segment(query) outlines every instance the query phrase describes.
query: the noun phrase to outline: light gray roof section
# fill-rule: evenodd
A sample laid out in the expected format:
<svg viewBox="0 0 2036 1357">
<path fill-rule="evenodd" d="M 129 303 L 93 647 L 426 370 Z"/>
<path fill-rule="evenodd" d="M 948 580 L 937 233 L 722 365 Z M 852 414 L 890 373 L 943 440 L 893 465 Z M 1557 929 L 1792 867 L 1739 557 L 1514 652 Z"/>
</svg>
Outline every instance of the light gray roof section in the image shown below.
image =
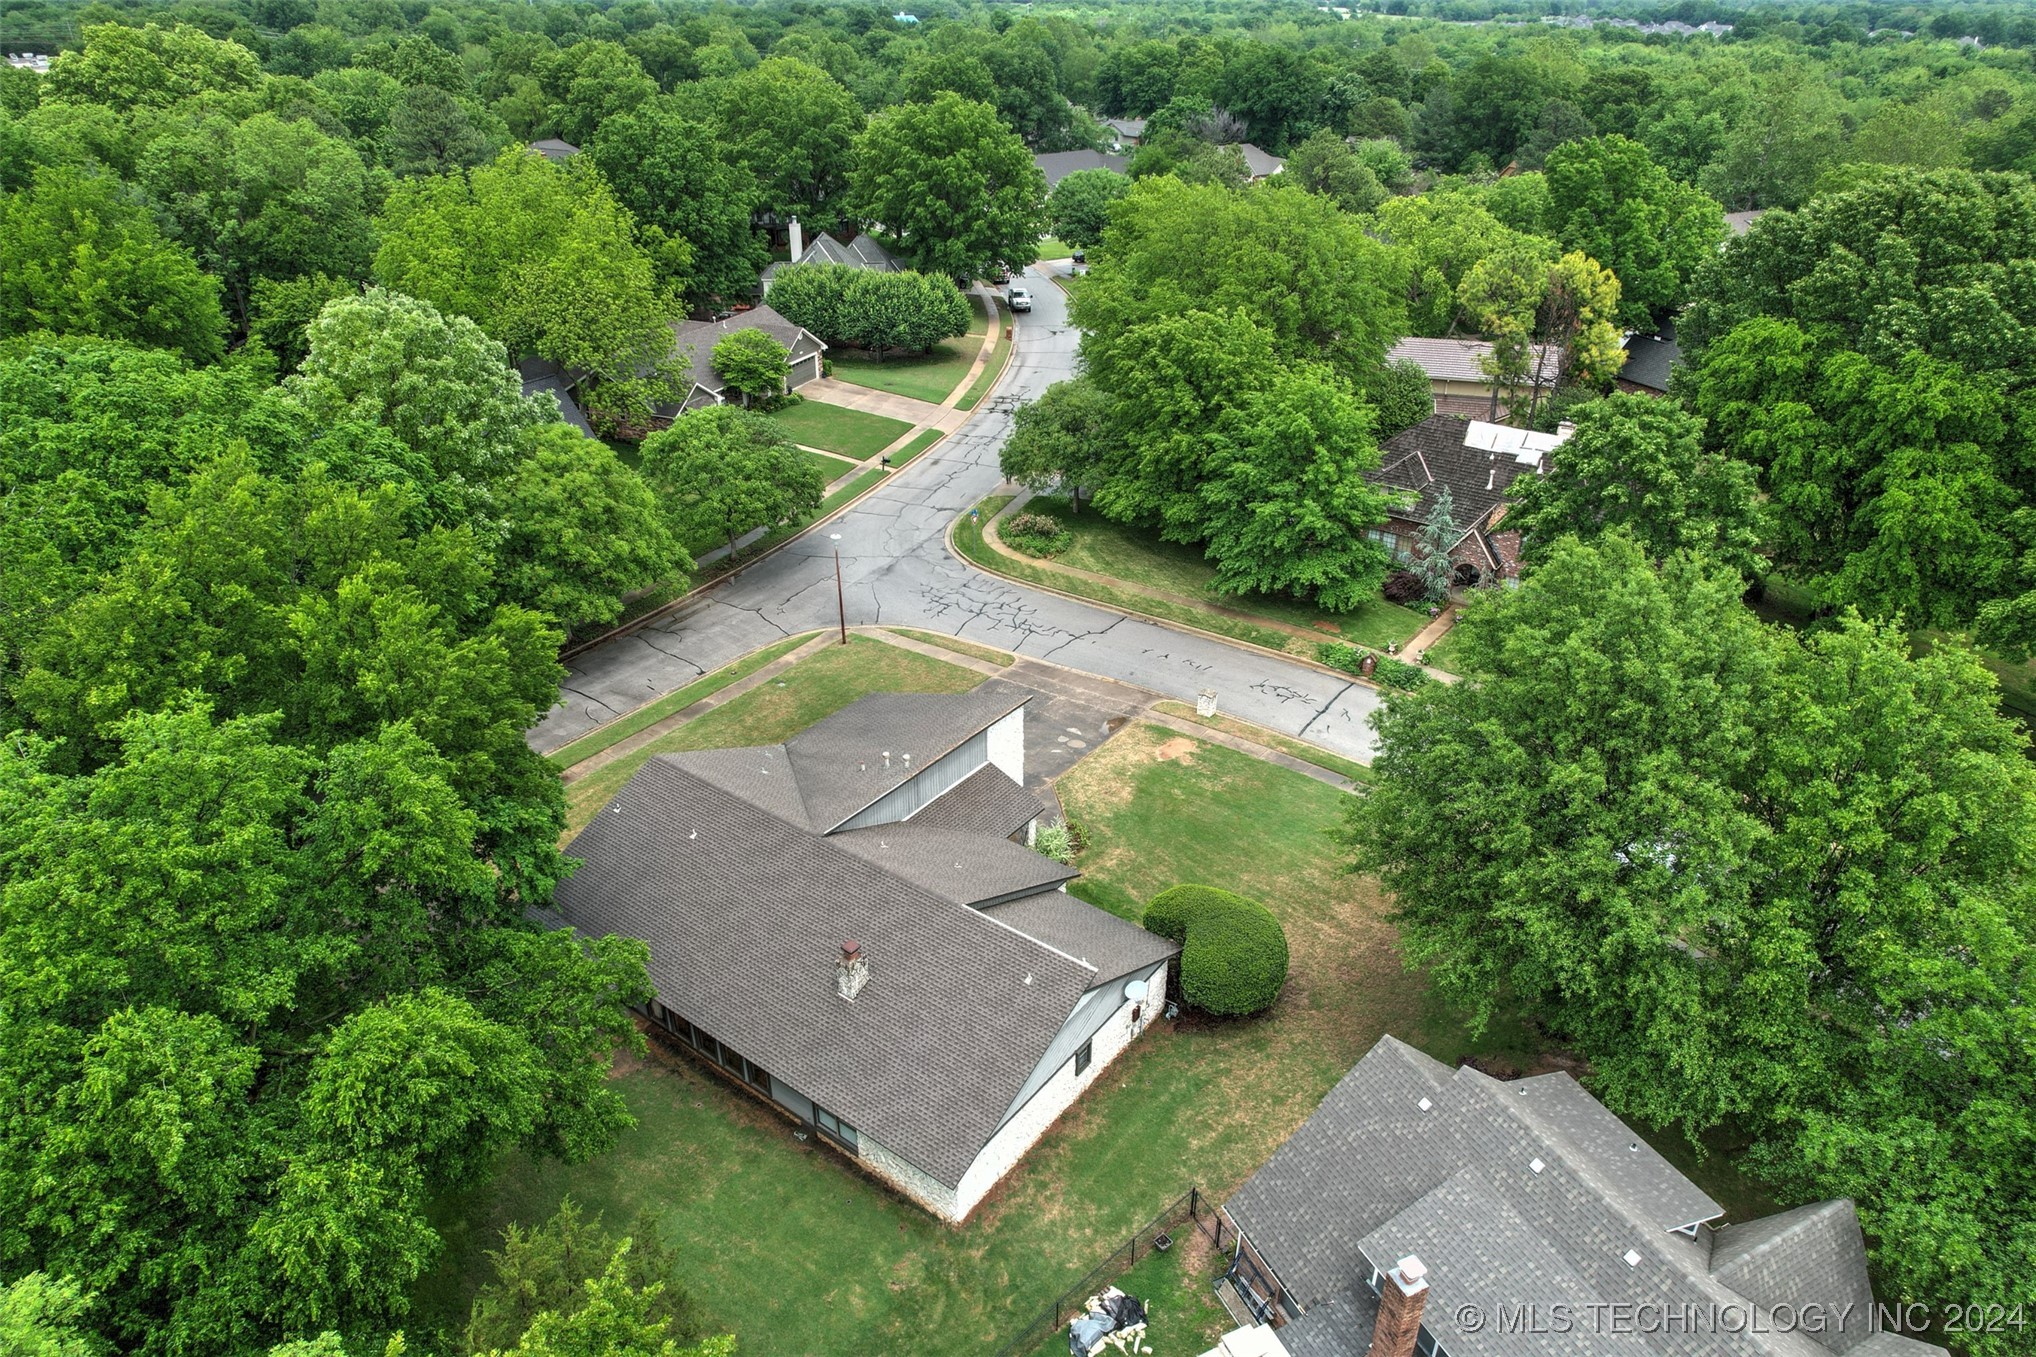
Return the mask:
<svg viewBox="0 0 2036 1357">
<path fill-rule="evenodd" d="M 562 162 L 579 153 L 580 147 L 558 138 L 547 138 L 528 142 L 528 148 L 537 152 L 549 161 Z"/>
<path fill-rule="evenodd" d="M 1120 136 L 1135 138 L 1141 137 L 1147 125 L 1147 119 L 1132 117 L 1118 117 L 1105 120 L 1105 124 Z"/>
<path fill-rule="evenodd" d="M 1432 381 L 1489 383 L 1491 379 L 1479 365 L 1479 359 L 1490 354 L 1493 346 L 1489 342 L 1469 339 L 1411 337 L 1402 340 L 1389 351 L 1388 362 L 1411 361 L 1421 368 Z M 1556 379 L 1559 356 L 1550 345 L 1533 345 L 1530 350 L 1528 371 L 1531 378 L 1538 370 L 1544 383 L 1551 383 Z"/>
<path fill-rule="evenodd" d="M 860 235 L 845 243 L 829 233 L 821 233 L 809 243 L 798 263 L 834 263 L 881 272 L 900 271 L 904 266 L 869 234 Z"/>
<path fill-rule="evenodd" d="M 1107 169 L 1122 174 L 1128 170 L 1129 157 L 1089 150 L 1034 153 L 1035 163 L 1045 177 L 1048 188 L 1052 188 L 1069 174 L 1092 169 Z"/>
<path fill-rule="evenodd" d="M 980 769 L 911 815 L 909 822 L 913 825 L 1009 837 L 1046 813 L 1041 802 L 992 763 Z"/>
<path fill-rule="evenodd" d="M 1284 160 L 1250 143 L 1233 143 L 1242 156 L 1248 173 L 1254 180 L 1282 172 L 1285 164 Z"/>
<path fill-rule="evenodd" d="M 1770 1308 L 1786 1303 L 1800 1312 L 1806 1304 L 1814 1304 L 1833 1314 L 1849 1306 L 1861 1314 L 1871 1310 L 1874 1300 L 1869 1283 L 1863 1236 L 1851 1201 L 1837 1200 L 1809 1205 L 1719 1230 L 1711 1237 L 1710 1274 L 1734 1291 Z M 1832 1337 L 1827 1343 L 1834 1353 L 1845 1354 L 1864 1342 L 1868 1333 L 1855 1329 Z"/>
<path fill-rule="evenodd" d="M 942 898 L 965 906 L 999 900 L 1054 887 L 1080 874 L 1032 849 L 983 834 L 937 828 L 909 822 L 878 825 L 830 834 L 824 841 Z"/>
<path fill-rule="evenodd" d="M 1054 890 L 1026 896 L 986 909 L 991 917 L 1096 967 L 1096 984 L 1137 972 L 1179 952 L 1179 945 L 1083 901 L 1064 891 Z"/>
<path fill-rule="evenodd" d="M 1746 233 L 1765 213 L 1766 208 L 1748 211 L 1730 212 L 1724 214 L 1724 220 L 1731 234 L 1738 235 Z"/>
<path fill-rule="evenodd" d="M 690 751 L 669 756 L 695 775 L 729 793 L 802 829 L 812 829 L 789 759 L 783 745 Z"/>
<path fill-rule="evenodd" d="M 1354 1284 L 1310 1307 L 1308 1311 L 1279 1329 L 1278 1336 L 1290 1357 L 1367 1357 L 1379 1306 L 1378 1298 L 1364 1285 Z"/>
<path fill-rule="evenodd" d="M 740 330 L 759 329 L 769 334 L 787 349 L 789 358 L 794 361 L 825 350 L 827 346 L 811 333 L 789 321 L 766 304 L 714 321 L 682 321 L 674 324 L 673 364 L 690 384 L 719 392 L 725 385 L 723 378 L 712 366 L 711 357 L 715 344 L 728 335 Z"/>
<path fill-rule="evenodd" d="M 868 695 L 787 740 L 814 827 L 823 833 L 838 826 L 983 729 L 1024 704 L 1030 695 L 979 691 L 962 694 L 877 693 Z"/>
<path fill-rule="evenodd" d="M 1508 1101 L 1549 1139 L 1569 1149 L 1572 1162 L 1608 1195 L 1618 1197 L 1629 1213 L 1648 1219 L 1665 1231 L 1719 1219 L 1725 1209 L 1692 1182 L 1565 1072 L 1514 1081 Z"/>
<path fill-rule="evenodd" d="M 1950 1357 L 1945 1348 L 1904 1335 L 1884 1330 L 1867 1338 L 1849 1351 L 1848 1357 Z"/>
<path fill-rule="evenodd" d="M 652 758 L 566 850 L 584 864 L 556 890 L 556 914 L 582 933 L 631 935 L 649 943 L 651 979 L 662 1001 L 945 1184 L 955 1186 L 1092 981 L 1094 971 L 975 911 L 938 896 L 709 782 L 673 755 Z M 835 993 L 835 963 L 842 939 L 861 942 L 871 977 L 853 1004 Z"/>
</svg>

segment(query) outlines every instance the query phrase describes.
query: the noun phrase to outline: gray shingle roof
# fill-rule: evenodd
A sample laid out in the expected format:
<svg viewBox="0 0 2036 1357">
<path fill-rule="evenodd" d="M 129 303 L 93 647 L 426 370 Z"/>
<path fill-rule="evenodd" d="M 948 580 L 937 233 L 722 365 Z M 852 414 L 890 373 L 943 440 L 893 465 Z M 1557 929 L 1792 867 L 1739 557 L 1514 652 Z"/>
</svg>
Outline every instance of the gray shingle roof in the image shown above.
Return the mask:
<svg viewBox="0 0 2036 1357">
<path fill-rule="evenodd" d="M 944 899 L 964 905 L 976 905 L 1051 888 L 1080 874 L 1042 854 L 1002 838 L 905 822 L 861 828 L 829 834 L 824 841 Z"/>
<path fill-rule="evenodd" d="M 766 304 L 717 321 L 682 321 L 674 324 L 673 364 L 689 384 L 720 391 L 726 383 L 712 366 L 711 357 L 714 345 L 729 334 L 746 329 L 761 329 L 780 342 L 794 361 L 825 350 L 827 346 L 811 333 L 789 321 Z"/>
<path fill-rule="evenodd" d="M 1248 175 L 1254 179 L 1263 178 L 1284 171 L 1284 160 L 1250 143 L 1232 143 L 1242 155 Z"/>
<path fill-rule="evenodd" d="M 662 1001 L 945 1184 L 956 1185 L 1085 991 L 1096 972 L 1009 928 L 723 790 L 687 765 L 689 755 L 653 757 L 567 849 L 584 864 L 556 891 L 555 913 L 582 933 L 631 935 L 650 944 L 650 977 Z M 862 943 L 871 978 L 852 1004 L 835 991 L 835 960 L 846 937 Z"/>
<path fill-rule="evenodd" d="M 1388 362 L 1411 361 L 1422 369 L 1432 381 L 1450 381 L 1486 384 L 1491 380 L 1478 362 L 1490 353 L 1493 347 L 1489 342 L 1469 339 L 1411 337 L 1400 340 L 1388 353 Z M 1550 345 L 1533 345 L 1529 354 L 1529 373 L 1539 373 L 1543 384 L 1552 384 L 1556 377 L 1558 356 Z"/>
<path fill-rule="evenodd" d="M 1058 152 L 1034 153 L 1034 161 L 1045 177 L 1048 188 L 1052 188 L 1068 175 L 1076 172 L 1094 169 L 1108 169 L 1121 174 L 1128 170 L 1129 157 L 1090 150 L 1073 150 Z"/>
<path fill-rule="evenodd" d="M 910 822 L 915 825 L 1008 837 L 1045 813 L 1041 801 L 992 764 L 974 773 L 912 815 Z"/>
<path fill-rule="evenodd" d="M 554 162 L 562 162 L 579 153 L 580 147 L 558 138 L 547 138 L 529 142 L 527 147 Z"/>
<path fill-rule="evenodd" d="M 1627 337 L 1623 346 L 1626 357 L 1618 375 L 1620 379 L 1659 392 L 1667 392 L 1671 371 L 1680 361 L 1681 354 L 1676 339 L 1673 321 L 1667 321 L 1655 335 L 1634 334 Z"/>
<path fill-rule="evenodd" d="M 869 234 L 863 234 L 846 243 L 827 233 L 821 233 L 808 244 L 798 263 L 834 263 L 881 272 L 900 271 L 904 266 Z"/>
<path fill-rule="evenodd" d="M 1471 1069 L 1448 1070 L 1388 1036 L 1335 1087 L 1312 1116 L 1227 1206 L 1302 1307 L 1346 1298 L 1352 1281 L 1411 1252 L 1420 1255 L 1430 1275 L 1429 1326 L 1454 1357 L 1553 1357 L 1616 1352 L 1698 1357 L 1821 1357 L 1865 1351 L 1870 1316 L 1855 1310 L 1849 1334 L 1823 1334 L 1823 1346 L 1801 1333 L 1671 1329 L 1619 1334 L 1581 1322 L 1566 1333 L 1505 1332 L 1497 1324 L 1469 1334 L 1448 1322 L 1456 1306 L 1473 1301 L 1495 1314 L 1498 1306 L 1621 1303 L 1704 1307 L 1768 1302 L 1724 1284 L 1709 1238 L 1676 1234 L 1661 1224 L 1716 1205 L 1645 1149 L 1609 1113 L 1585 1111 L 1587 1097 L 1564 1073 L 1503 1084 Z M 1789 1270 L 1791 1294 L 1842 1304 L 1864 1285 L 1864 1258 L 1834 1246 L 1845 1237 L 1828 1220 L 1853 1220 L 1850 1204 L 1836 1203 L 1826 1213 L 1795 1222 L 1756 1222 L 1730 1248 L 1732 1275 L 1748 1284 L 1771 1285 L 1770 1266 Z M 1336 1342 L 1312 1331 L 1306 1340 L 1308 1357 L 1332 1357 Z M 1361 1307 L 1343 1304 L 1311 1326 L 1358 1320 Z M 1361 1352 L 1369 1333 L 1335 1335 Z"/>
<path fill-rule="evenodd" d="M 1487 525 L 1492 513 L 1504 503 L 1507 489 L 1525 467 L 1515 458 L 1466 446 L 1464 440 L 1470 422 L 1454 415 L 1435 415 L 1387 439 L 1381 446 L 1381 466 L 1366 478 L 1388 488 L 1410 492 L 1414 497 L 1412 506 L 1395 510 L 1393 516 L 1425 525 L 1442 485 L 1447 484 L 1451 490 L 1453 519 L 1464 532 Z"/>
<path fill-rule="evenodd" d="M 823 832 L 836 827 L 998 719 L 1025 704 L 1030 695 L 979 691 L 956 695 L 872 693 L 786 741 L 814 827 Z"/>
<path fill-rule="evenodd" d="M 1179 952 L 1180 946 L 1062 891 L 1054 890 L 1026 896 L 986 909 L 990 916 L 1095 967 L 1099 983 L 1138 971 Z"/>
<path fill-rule="evenodd" d="M 1730 1289 L 1771 1308 L 1786 1303 L 1800 1312 L 1805 1304 L 1816 1304 L 1834 1312 L 1849 1305 L 1861 1313 L 1871 1309 L 1874 1299 L 1868 1278 L 1864 1241 L 1854 1208 L 1849 1201 L 1827 1201 L 1724 1228 L 1711 1235 L 1710 1273 Z M 1828 1344 L 1836 1354 L 1851 1351 L 1869 1336 L 1862 1332 L 1847 1332 Z"/>
<path fill-rule="evenodd" d="M 1120 136 L 1134 138 L 1142 137 L 1147 125 L 1147 119 L 1131 117 L 1118 117 L 1105 120 L 1105 124 Z"/>
</svg>

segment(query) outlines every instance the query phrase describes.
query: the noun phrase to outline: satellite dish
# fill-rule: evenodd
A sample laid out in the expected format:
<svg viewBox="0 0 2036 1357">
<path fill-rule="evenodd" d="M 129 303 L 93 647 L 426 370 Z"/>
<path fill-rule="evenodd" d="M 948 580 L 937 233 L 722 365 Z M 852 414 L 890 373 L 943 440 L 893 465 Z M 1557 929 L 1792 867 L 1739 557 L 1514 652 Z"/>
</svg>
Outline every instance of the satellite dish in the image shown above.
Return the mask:
<svg viewBox="0 0 2036 1357">
<path fill-rule="evenodd" d="M 1126 1001 L 1141 1001 L 1146 997 L 1148 988 L 1147 983 L 1141 980 L 1134 980 L 1127 983 L 1124 990 L 1124 997 Z"/>
</svg>

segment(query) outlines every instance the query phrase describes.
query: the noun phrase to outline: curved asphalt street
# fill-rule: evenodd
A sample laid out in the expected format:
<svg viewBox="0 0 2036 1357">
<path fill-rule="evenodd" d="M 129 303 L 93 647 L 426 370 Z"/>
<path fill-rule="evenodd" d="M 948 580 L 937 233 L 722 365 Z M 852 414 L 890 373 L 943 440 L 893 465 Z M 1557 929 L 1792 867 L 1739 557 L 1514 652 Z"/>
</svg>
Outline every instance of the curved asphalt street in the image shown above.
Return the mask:
<svg viewBox="0 0 2036 1357">
<path fill-rule="evenodd" d="M 902 626 L 940 632 L 1191 701 L 1205 688 L 1218 693 L 1219 710 L 1367 762 L 1373 737 L 1366 719 L 1379 702 L 1373 689 L 1201 635 L 1192 635 L 987 575 L 949 552 L 943 535 L 952 521 L 1002 484 L 997 455 L 1011 428 L 1011 410 L 1074 373 L 1078 335 L 1067 324 L 1063 291 L 1035 268 L 1027 272 L 1036 310 L 1016 317 L 1014 356 L 994 393 L 967 423 L 859 503 L 704 593 L 654 625 L 581 654 L 571 663 L 560 703 L 529 733 L 532 746 L 544 753 L 785 635 L 836 625 L 835 550 L 840 552 L 848 624 Z"/>
</svg>

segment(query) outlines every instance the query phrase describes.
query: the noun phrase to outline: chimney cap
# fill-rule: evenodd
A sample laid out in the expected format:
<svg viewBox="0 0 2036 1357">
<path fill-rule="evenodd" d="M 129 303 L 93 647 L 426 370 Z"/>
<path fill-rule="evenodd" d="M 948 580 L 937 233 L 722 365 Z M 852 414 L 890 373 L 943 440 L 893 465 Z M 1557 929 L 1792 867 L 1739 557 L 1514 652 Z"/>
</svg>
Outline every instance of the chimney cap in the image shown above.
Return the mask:
<svg viewBox="0 0 2036 1357">
<path fill-rule="evenodd" d="M 842 958 L 846 961 L 851 961 L 859 958 L 861 954 L 860 944 L 855 940 L 849 939 L 843 941 L 841 945 Z"/>
<path fill-rule="evenodd" d="M 1396 1270 L 1405 1281 L 1411 1283 L 1421 1281 L 1426 1275 L 1426 1267 L 1417 1255 L 1409 1255 L 1399 1260 Z"/>
</svg>

